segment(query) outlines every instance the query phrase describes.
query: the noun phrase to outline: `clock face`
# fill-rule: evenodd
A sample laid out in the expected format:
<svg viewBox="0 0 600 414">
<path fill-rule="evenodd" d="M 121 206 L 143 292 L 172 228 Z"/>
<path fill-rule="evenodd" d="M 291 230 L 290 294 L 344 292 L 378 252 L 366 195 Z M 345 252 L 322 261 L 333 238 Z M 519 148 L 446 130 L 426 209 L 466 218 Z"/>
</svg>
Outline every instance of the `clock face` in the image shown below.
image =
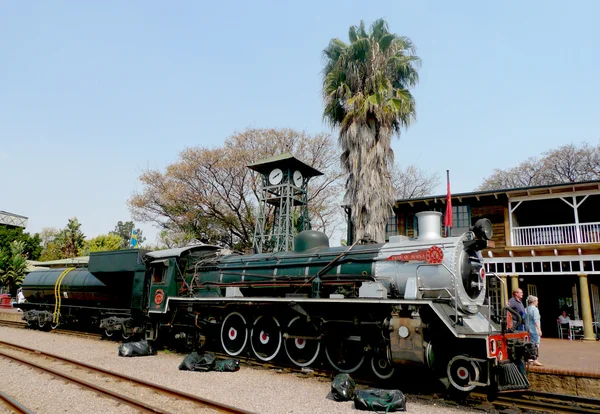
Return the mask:
<svg viewBox="0 0 600 414">
<path fill-rule="evenodd" d="M 270 172 L 269 177 L 269 182 L 271 185 L 275 185 L 279 184 L 282 181 L 283 175 L 282 169 L 276 168 Z"/>
<path fill-rule="evenodd" d="M 303 176 L 301 172 L 297 170 L 293 172 L 293 179 L 294 185 L 298 187 L 302 187 L 303 181 Z"/>
</svg>

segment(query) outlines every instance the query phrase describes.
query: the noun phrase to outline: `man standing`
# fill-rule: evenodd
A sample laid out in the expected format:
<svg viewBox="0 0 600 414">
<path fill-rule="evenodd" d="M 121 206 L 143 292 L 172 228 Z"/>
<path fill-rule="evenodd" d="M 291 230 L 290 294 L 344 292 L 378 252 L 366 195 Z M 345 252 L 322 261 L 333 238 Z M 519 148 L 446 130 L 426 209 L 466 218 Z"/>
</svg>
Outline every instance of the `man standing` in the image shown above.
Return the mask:
<svg viewBox="0 0 600 414">
<path fill-rule="evenodd" d="M 522 302 L 523 292 L 519 287 L 513 291 L 513 297 L 508 301 L 509 306 L 521 316 L 522 320 L 521 325 L 515 326 L 515 330 L 524 331 L 525 329 L 524 321 L 526 312 L 525 313 L 525 308 Z"/>
</svg>

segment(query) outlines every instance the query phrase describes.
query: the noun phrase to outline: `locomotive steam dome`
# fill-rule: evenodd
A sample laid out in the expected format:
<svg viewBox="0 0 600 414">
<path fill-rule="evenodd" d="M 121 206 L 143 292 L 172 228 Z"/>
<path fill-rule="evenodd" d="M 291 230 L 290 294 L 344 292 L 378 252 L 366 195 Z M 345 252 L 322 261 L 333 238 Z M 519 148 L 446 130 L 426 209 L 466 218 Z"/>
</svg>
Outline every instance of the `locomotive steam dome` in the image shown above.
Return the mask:
<svg viewBox="0 0 600 414">
<path fill-rule="evenodd" d="M 295 241 L 295 245 L 294 252 L 299 253 L 304 252 L 319 248 L 329 248 L 329 240 L 326 234 L 318 231 L 310 230 L 306 230 L 301 232 L 296 236 Z"/>
</svg>

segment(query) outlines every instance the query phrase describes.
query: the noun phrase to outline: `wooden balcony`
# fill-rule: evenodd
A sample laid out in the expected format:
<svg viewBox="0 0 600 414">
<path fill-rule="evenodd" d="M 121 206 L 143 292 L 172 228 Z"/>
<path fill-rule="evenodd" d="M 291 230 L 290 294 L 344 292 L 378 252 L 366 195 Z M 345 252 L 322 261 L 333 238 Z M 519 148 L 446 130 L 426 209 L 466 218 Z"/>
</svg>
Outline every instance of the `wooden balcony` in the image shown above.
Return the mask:
<svg viewBox="0 0 600 414">
<path fill-rule="evenodd" d="M 600 222 L 592 223 L 551 225 L 543 226 L 513 227 L 511 234 L 512 246 L 539 246 L 600 243 Z"/>
</svg>

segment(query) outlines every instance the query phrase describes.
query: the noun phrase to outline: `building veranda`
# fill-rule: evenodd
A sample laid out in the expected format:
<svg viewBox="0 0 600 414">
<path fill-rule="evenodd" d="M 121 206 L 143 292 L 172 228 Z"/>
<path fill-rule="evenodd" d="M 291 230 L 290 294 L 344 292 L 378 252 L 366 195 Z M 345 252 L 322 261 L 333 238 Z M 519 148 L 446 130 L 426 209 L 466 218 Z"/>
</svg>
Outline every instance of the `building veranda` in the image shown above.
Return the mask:
<svg viewBox="0 0 600 414">
<path fill-rule="evenodd" d="M 529 294 L 540 297 L 539 307 L 545 336 L 558 337 L 561 333 L 556 320 L 564 309 L 576 325 L 583 325 L 583 339 L 595 340 L 599 331 L 600 313 L 599 287 L 600 283 L 600 181 L 586 182 L 453 194 L 452 199 L 453 223 L 452 235 L 457 235 L 468 230 L 479 218 L 488 218 L 493 224 L 495 247 L 483 250 L 490 302 L 498 312 L 516 287 L 524 291 L 524 301 Z M 413 238 L 419 233 L 415 214 L 420 211 L 433 210 L 445 213 L 446 194 L 414 199 L 397 200 L 394 208 L 395 216 L 388 221 L 387 235 L 405 235 Z"/>
</svg>

